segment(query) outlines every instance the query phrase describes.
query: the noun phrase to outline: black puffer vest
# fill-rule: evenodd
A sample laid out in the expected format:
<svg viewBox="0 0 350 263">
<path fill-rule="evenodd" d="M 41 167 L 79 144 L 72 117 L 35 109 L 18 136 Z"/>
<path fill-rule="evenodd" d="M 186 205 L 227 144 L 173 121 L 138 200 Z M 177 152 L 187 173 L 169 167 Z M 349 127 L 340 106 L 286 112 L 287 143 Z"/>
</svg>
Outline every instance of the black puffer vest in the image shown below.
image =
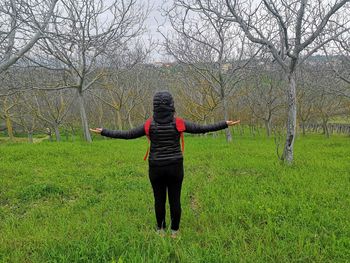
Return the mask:
<svg viewBox="0 0 350 263">
<path fill-rule="evenodd" d="M 172 96 L 169 92 L 165 91 L 155 93 L 153 100 L 153 119 L 149 131 L 151 143 L 149 158 L 149 164 L 153 166 L 161 166 L 181 162 L 183 158 L 180 146 L 180 133 L 177 131 L 175 122 L 174 113 L 175 113 L 174 102 Z"/>
<path fill-rule="evenodd" d="M 176 130 L 175 118 L 172 122 L 163 124 L 158 123 L 153 120 L 150 127 L 150 136 L 151 144 L 149 158 L 149 164 L 153 166 L 161 166 L 181 162 L 183 159 L 183 157 L 180 145 L 180 133 Z"/>
</svg>

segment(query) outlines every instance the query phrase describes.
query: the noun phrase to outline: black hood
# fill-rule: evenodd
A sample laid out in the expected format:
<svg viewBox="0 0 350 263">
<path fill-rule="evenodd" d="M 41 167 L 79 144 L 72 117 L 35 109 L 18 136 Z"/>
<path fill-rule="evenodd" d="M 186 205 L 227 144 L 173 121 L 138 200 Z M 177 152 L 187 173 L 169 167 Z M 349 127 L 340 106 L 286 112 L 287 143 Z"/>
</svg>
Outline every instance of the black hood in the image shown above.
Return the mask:
<svg viewBox="0 0 350 263">
<path fill-rule="evenodd" d="M 153 100 L 153 118 L 157 123 L 161 123 L 162 124 L 172 122 L 174 118 L 175 109 L 174 105 L 174 101 L 172 95 L 167 91 L 160 91 L 155 94 Z"/>
</svg>

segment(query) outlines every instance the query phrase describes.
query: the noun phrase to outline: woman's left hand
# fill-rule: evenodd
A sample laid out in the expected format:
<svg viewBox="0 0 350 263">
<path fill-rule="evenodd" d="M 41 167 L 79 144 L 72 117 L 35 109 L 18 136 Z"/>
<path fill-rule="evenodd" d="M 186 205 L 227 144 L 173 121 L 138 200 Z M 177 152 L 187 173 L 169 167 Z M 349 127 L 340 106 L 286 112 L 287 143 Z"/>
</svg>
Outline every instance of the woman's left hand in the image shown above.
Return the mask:
<svg viewBox="0 0 350 263">
<path fill-rule="evenodd" d="M 228 120 L 230 121 L 226 121 L 226 122 L 228 126 L 232 126 L 240 123 L 240 120 L 234 121 Z"/>
<path fill-rule="evenodd" d="M 98 128 L 92 129 L 90 128 L 89 130 L 94 133 L 101 134 L 102 130 L 102 128 Z"/>
</svg>

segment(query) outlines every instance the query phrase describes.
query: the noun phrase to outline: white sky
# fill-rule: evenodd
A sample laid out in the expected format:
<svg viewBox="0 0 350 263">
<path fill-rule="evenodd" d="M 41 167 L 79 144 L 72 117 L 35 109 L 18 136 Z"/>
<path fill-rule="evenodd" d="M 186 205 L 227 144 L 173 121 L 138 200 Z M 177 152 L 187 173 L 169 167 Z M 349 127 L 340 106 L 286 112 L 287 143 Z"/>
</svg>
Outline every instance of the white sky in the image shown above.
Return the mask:
<svg viewBox="0 0 350 263">
<path fill-rule="evenodd" d="M 163 27 L 162 31 L 170 26 L 169 25 L 166 21 L 164 17 L 161 16 L 161 14 L 160 10 L 162 6 L 167 5 L 173 1 L 159 0 L 150 0 L 151 10 L 149 17 L 146 22 L 146 25 L 151 35 L 153 40 L 161 42 L 162 40 L 163 42 L 162 36 L 157 32 L 158 28 L 158 27 L 162 25 Z M 153 61 L 165 61 L 168 59 L 162 55 L 159 51 L 154 51 L 151 56 Z M 147 0 L 139 0 L 142 2 L 147 2 Z"/>
</svg>

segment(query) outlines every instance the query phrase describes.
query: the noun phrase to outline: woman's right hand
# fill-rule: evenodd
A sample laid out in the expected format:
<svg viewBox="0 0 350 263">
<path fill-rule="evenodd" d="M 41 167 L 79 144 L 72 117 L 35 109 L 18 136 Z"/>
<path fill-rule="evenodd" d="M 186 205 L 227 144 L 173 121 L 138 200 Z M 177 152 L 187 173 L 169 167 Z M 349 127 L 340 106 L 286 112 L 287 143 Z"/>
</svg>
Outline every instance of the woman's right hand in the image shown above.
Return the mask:
<svg viewBox="0 0 350 263">
<path fill-rule="evenodd" d="M 226 121 L 226 122 L 228 126 L 232 126 L 240 123 L 240 120 L 234 121 L 228 120 L 230 121 Z"/>
<path fill-rule="evenodd" d="M 92 129 L 90 128 L 89 130 L 94 133 L 99 134 L 101 134 L 102 130 L 102 128 L 98 128 Z"/>
</svg>

